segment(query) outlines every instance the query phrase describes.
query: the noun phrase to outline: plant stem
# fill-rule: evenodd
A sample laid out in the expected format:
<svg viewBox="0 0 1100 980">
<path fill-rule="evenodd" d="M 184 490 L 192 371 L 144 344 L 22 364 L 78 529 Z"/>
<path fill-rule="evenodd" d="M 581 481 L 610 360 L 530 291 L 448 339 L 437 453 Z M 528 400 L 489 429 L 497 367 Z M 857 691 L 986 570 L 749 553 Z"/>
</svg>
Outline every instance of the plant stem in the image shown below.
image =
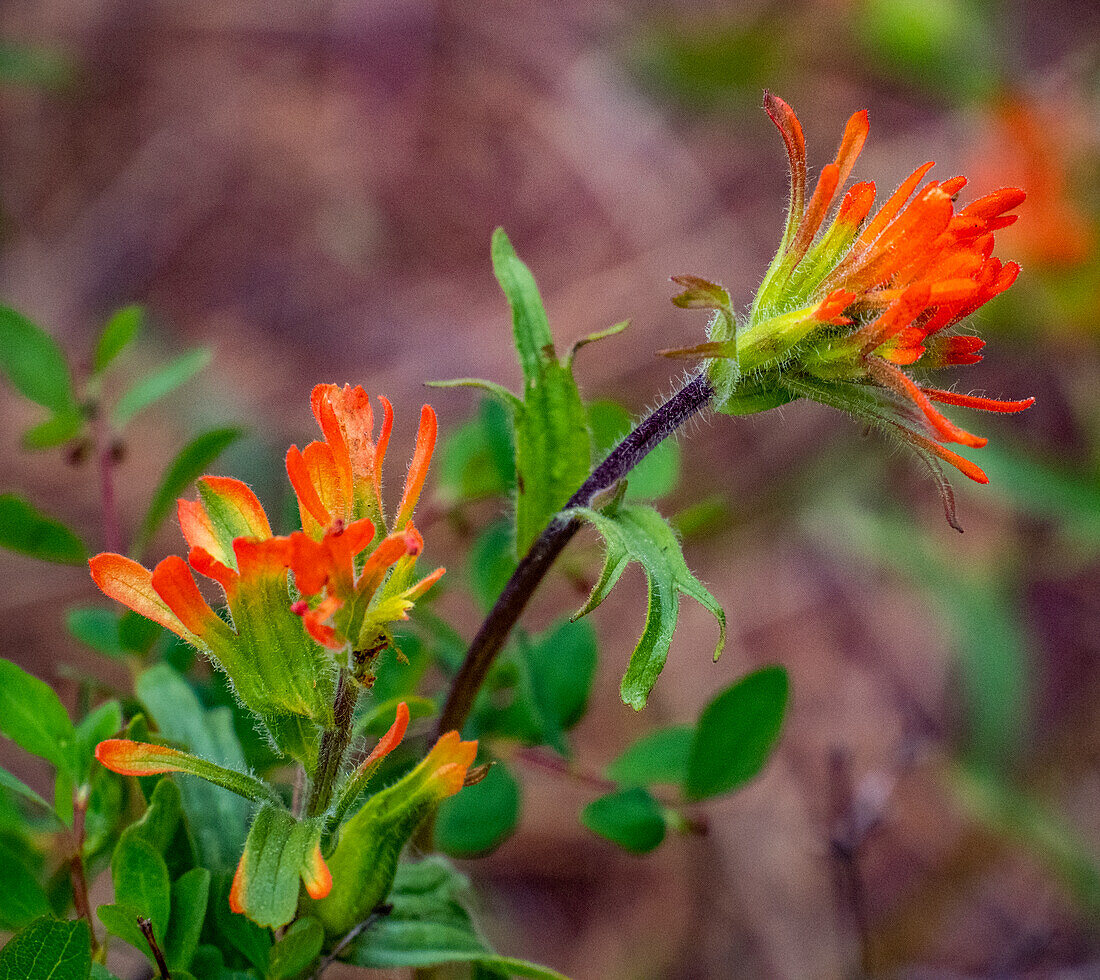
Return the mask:
<svg viewBox="0 0 1100 980">
<path fill-rule="evenodd" d="M 452 684 L 438 724 L 437 734 L 453 729 L 461 729 L 494 660 L 531 597 L 554 562 L 581 525 L 579 517 L 566 516 L 572 508 L 589 506 L 599 494 L 614 487 L 656 446 L 706 407 L 714 393 L 704 373 L 692 378 L 667 401 L 640 422 L 595 469 L 558 514 L 554 516 L 519 564 L 470 644 L 464 661 Z"/>
<path fill-rule="evenodd" d="M 334 722 L 332 728 L 326 730 L 322 736 L 312 790 L 306 810 L 306 817 L 317 816 L 326 810 L 331 800 L 342 762 L 350 740 L 354 710 L 360 687 L 346 668 L 342 668 L 339 675 L 334 703 Z"/>
<path fill-rule="evenodd" d="M 83 855 L 85 835 L 85 815 L 88 799 L 78 790 L 74 795 L 73 820 L 72 834 L 73 840 L 73 849 L 69 863 L 74 896 L 74 904 L 78 917 L 85 919 L 88 923 L 93 957 L 99 951 L 99 945 L 95 931 L 94 922 L 91 912 Z"/>
<path fill-rule="evenodd" d="M 159 972 L 161 980 L 171 980 L 171 975 L 164 954 L 157 943 L 151 920 L 139 917 L 137 923 L 155 959 Z"/>
<path fill-rule="evenodd" d="M 123 549 L 121 526 L 118 513 L 114 481 L 115 450 L 111 443 L 110 434 L 102 406 L 98 402 L 92 406 L 91 430 L 93 434 L 94 450 L 100 481 L 100 492 L 102 515 L 104 549 L 109 552 L 122 553 Z"/>
</svg>

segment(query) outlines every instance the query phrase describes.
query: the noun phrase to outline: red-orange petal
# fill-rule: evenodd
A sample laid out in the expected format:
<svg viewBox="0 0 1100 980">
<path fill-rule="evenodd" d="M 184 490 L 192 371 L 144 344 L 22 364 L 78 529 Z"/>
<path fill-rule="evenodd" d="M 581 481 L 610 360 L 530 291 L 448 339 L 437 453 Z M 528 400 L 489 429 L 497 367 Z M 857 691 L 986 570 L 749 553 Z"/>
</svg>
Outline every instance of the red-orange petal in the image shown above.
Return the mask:
<svg viewBox="0 0 1100 980">
<path fill-rule="evenodd" d="M 1011 401 L 997 400 L 983 397 L 959 394 L 954 392 L 926 387 L 923 392 L 930 398 L 941 403 L 987 411 L 1003 413 L 1013 413 L 1022 411 L 1034 404 L 1036 398 L 1030 397 L 1025 399 Z"/>
<path fill-rule="evenodd" d="M 229 638 L 230 630 L 226 623 L 218 617 L 199 591 L 186 562 L 178 556 L 168 556 L 160 562 L 152 572 L 151 583 L 156 592 L 189 631 L 207 641 Z"/>
<path fill-rule="evenodd" d="M 395 530 L 400 530 L 410 519 L 420 496 L 426 479 L 437 436 L 437 417 L 431 405 L 424 405 L 422 409 L 415 449 L 408 470 L 404 492 L 394 524 Z"/>
<path fill-rule="evenodd" d="M 766 91 L 763 104 L 765 110 L 780 132 L 786 148 L 790 169 L 790 190 L 788 222 L 784 237 L 784 242 L 789 242 L 795 233 L 795 229 L 802 216 L 805 199 L 806 177 L 806 158 L 805 143 L 802 128 L 792 108 L 782 99 Z"/>
<path fill-rule="evenodd" d="M 308 513 L 321 527 L 326 527 L 332 522 L 332 516 L 323 503 L 313 483 L 305 458 L 296 445 L 291 445 L 286 457 L 286 466 L 289 479 L 299 502 L 301 509 Z"/>
<path fill-rule="evenodd" d="M 268 519 L 261 503 L 253 491 L 243 482 L 234 478 L 215 476 L 204 476 L 197 481 L 221 501 L 236 510 L 242 523 L 254 537 L 268 537 L 272 534 Z"/>
<path fill-rule="evenodd" d="M 332 887 L 332 876 L 318 844 L 310 852 L 301 870 L 301 876 L 306 890 L 310 897 L 316 900 L 322 899 L 328 895 Z"/>
<path fill-rule="evenodd" d="M 145 776 L 184 771 L 181 767 L 173 762 L 173 757 L 181 755 L 178 751 L 166 746 L 159 746 L 122 739 L 110 739 L 99 742 L 95 750 L 95 758 L 108 769 L 118 774 L 126 776 Z"/>
<path fill-rule="evenodd" d="M 835 161 L 839 171 L 839 185 L 842 186 L 846 182 L 863 147 L 869 131 L 868 111 L 862 110 L 853 114 L 847 122 L 845 130 Z"/>
<path fill-rule="evenodd" d="M 114 553 L 102 553 L 90 559 L 89 564 L 92 577 L 98 587 L 109 597 L 119 602 L 141 615 L 161 625 L 185 639 L 194 640 L 193 635 L 152 586 L 152 572 L 133 560 Z"/>
</svg>

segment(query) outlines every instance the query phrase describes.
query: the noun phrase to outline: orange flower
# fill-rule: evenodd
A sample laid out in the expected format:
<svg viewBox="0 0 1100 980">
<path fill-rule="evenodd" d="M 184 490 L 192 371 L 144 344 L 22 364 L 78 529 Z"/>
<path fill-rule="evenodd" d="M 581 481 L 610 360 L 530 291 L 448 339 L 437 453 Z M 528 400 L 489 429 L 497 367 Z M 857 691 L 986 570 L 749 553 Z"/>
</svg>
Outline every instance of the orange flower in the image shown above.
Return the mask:
<svg viewBox="0 0 1100 980">
<path fill-rule="evenodd" d="M 862 417 L 912 445 L 939 478 L 950 521 L 954 524 L 950 493 L 937 460 L 946 461 L 977 482 L 987 482 L 981 469 L 942 445 L 951 442 L 978 448 L 987 442 L 952 423 L 935 403 L 1000 412 L 1020 412 L 1035 400 L 1002 401 L 951 392 L 919 383 L 906 371 L 976 363 L 983 342 L 976 336 L 951 332 L 963 319 L 1010 286 L 1020 272 L 1016 262 L 1002 263 L 993 253 L 995 232 L 1013 223 L 1024 192 L 1005 187 L 958 209 L 954 201 L 967 182 L 963 176 L 921 184 L 933 164 L 920 165 L 872 216 L 876 187 L 871 181 L 854 184 L 837 204 L 837 196 L 850 175 L 868 133 L 867 112 L 857 112 L 849 120 L 834 162 L 825 166 L 808 201 L 805 146 L 801 125 L 790 106 L 767 93 L 763 105 L 782 135 L 789 159 L 791 180 L 789 214 L 780 247 L 755 298 L 746 322 L 738 323 L 721 288 L 689 276 L 676 279 L 690 288 L 676 300 L 678 305 L 715 308 L 709 343 L 667 354 L 711 358 L 707 373 L 716 391 L 715 407 L 731 414 L 759 411 L 798 397 L 812 398 Z"/>
<path fill-rule="evenodd" d="M 326 441 L 309 443 L 303 452 L 293 445 L 287 455 L 287 472 L 298 496 L 304 531 L 290 535 L 285 556 L 301 594 L 317 598 L 314 603 L 303 600 L 293 606 L 316 641 L 336 650 L 349 647 L 356 652 L 371 651 L 388 641 L 387 623 L 407 618 L 408 608 L 445 572 L 441 567 L 415 583 L 411 578 L 424 541 L 410 520 L 425 481 L 436 438 L 436 416 L 430 406 L 423 406 L 416 445 L 393 527 L 387 534 L 381 494 L 381 469 L 394 417 L 389 402 L 382 398 L 383 420 L 377 442 L 373 436 L 373 415 L 367 395 L 361 387 L 318 385 L 312 395 L 313 410 Z M 372 542 L 377 532 L 385 535 L 364 561 L 358 557 Z"/>
</svg>

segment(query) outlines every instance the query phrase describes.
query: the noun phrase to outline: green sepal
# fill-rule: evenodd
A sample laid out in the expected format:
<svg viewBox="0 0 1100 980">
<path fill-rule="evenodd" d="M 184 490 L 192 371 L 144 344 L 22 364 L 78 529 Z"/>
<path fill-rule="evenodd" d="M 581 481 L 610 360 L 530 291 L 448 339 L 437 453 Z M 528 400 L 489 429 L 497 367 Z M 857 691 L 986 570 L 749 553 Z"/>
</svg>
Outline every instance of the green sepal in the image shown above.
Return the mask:
<svg viewBox="0 0 1100 980">
<path fill-rule="evenodd" d="M 645 627 L 622 680 L 621 695 L 624 703 L 638 710 L 645 706 L 648 695 L 665 663 L 678 617 L 680 592 L 692 597 L 715 616 L 721 632 L 713 655 L 716 661 L 724 646 L 726 637 L 725 613 L 711 594 L 689 570 L 674 531 L 656 510 L 646 505 L 620 504 L 613 509 L 600 512 L 587 508 L 577 508 L 574 513 L 593 524 L 608 543 L 608 560 L 589 600 L 577 615 L 583 615 L 600 603 L 620 576 L 627 560 L 636 560 L 643 568 L 647 578 L 649 597 Z"/>
<path fill-rule="evenodd" d="M 280 806 L 266 803 L 258 812 L 251 827 L 237 874 L 235 893 L 242 912 L 257 925 L 279 929 L 293 919 L 298 905 L 299 884 L 313 854 L 319 846 L 323 825 L 322 818 L 299 820 Z"/>
</svg>

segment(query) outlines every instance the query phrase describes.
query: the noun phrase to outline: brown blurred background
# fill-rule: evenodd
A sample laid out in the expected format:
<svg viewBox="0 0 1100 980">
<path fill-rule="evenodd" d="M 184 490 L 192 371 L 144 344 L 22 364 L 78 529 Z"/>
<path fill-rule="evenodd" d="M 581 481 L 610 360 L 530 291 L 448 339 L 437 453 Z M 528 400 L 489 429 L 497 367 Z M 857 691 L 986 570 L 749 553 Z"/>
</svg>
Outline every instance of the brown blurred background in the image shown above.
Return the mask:
<svg viewBox="0 0 1100 980">
<path fill-rule="evenodd" d="M 706 275 L 747 303 L 777 241 L 787 194 L 782 144 L 758 106 L 765 86 L 792 102 L 804 123 L 812 165 L 829 161 L 848 114 L 868 107 L 873 130 L 856 175 L 888 190 L 922 160 L 975 178 L 965 195 L 1019 182 L 1033 202 L 997 253 L 1024 262 L 1021 284 L 980 318 L 988 356 L 961 383 L 997 397 L 1039 397 L 1026 416 L 974 422 L 991 437 L 991 487 L 958 486 L 963 537 L 944 525 L 935 489 L 920 469 L 838 415 L 801 403 L 756 418 L 702 422 L 683 441 L 684 479 L 665 512 L 720 494 L 720 520 L 684 544 L 689 562 L 727 609 L 732 637 L 722 661 L 712 666 L 713 621 L 691 606 L 649 709 L 640 718 L 617 701 L 616 684 L 645 612 L 640 573 L 597 615 L 602 660 L 593 709 L 577 734 L 580 758 L 596 768 L 652 724 L 691 719 L 716 691 L 755 665 L 778 661 L 792 671 L 793 699 L 785 736 L 765 775 L 743 792 L 703 808 L 710 833 L 670 841 L 648 859 L 629 858 L 583 830 L 575 817 L 593 791 L 539 771 L 521 771 L 525 800 L 521 829 L 488 860 L 468 862 L 498 947 L 586 978 L 811 978 L 1100 977 L 1099 565 L 1097 231 L 1100 7 L 1088 0 L 1002 4 L 972 0 L 833 0 L 823 3 L 512 3 L 183 0 L 6 0 L 0 11 L 0 298 L 57 334 L 78 362 L 110 309 L 134 300 L 149 306 L 154 342 L 139 359 L 210 344 L 214 365 L 135 428 L 121 472 L 123 520 L 136 523 L 160 472 L 184 437 L 206 424 L 241 420 L 251 433 L 219 466 L 277 500 L 282 449 L 312 435 L 307 393 L 317 380 L 349 381 L 390 397 L 398 413 L 393 458 L 407 458 L 425 380 L 471 375 L 517 384 L 506 307 L 490 271 L 488 236 L 500 224 L 538 277 L 559 345 L 630 316 L 631 328 L 577 358 L 581 390 L 643 412 L 673 388 L 677 367 L 653 352 L 701 340 L 704 320 L 670 305 L 669 274 Z M 80 655 L 56 635 L 58 609 L 93 595 L 85 574 L 0 555 L 2 652 L 47 676 Z M 91 473 L 17 451 L 29 413 L 4 394 L 4 479 L 84 527 L 95 527 L 98 497 Z M 471 416 L 477 398 L 454 390 L 429 394 L 446 428 Z M 577 601 L 562 584 L 531 612 L 536 627 Z M 977 754 L 997 772 L 994 790 L 978 787 L 957 766 Z M 459 568 L 464 540 L 440 532 L 430 556 Z M 598 557 L 592 540 L 570 551 L 570 565 L 592 575 Z M 170 528 L 151 551 L 177 548 Z"/>
</svg>

